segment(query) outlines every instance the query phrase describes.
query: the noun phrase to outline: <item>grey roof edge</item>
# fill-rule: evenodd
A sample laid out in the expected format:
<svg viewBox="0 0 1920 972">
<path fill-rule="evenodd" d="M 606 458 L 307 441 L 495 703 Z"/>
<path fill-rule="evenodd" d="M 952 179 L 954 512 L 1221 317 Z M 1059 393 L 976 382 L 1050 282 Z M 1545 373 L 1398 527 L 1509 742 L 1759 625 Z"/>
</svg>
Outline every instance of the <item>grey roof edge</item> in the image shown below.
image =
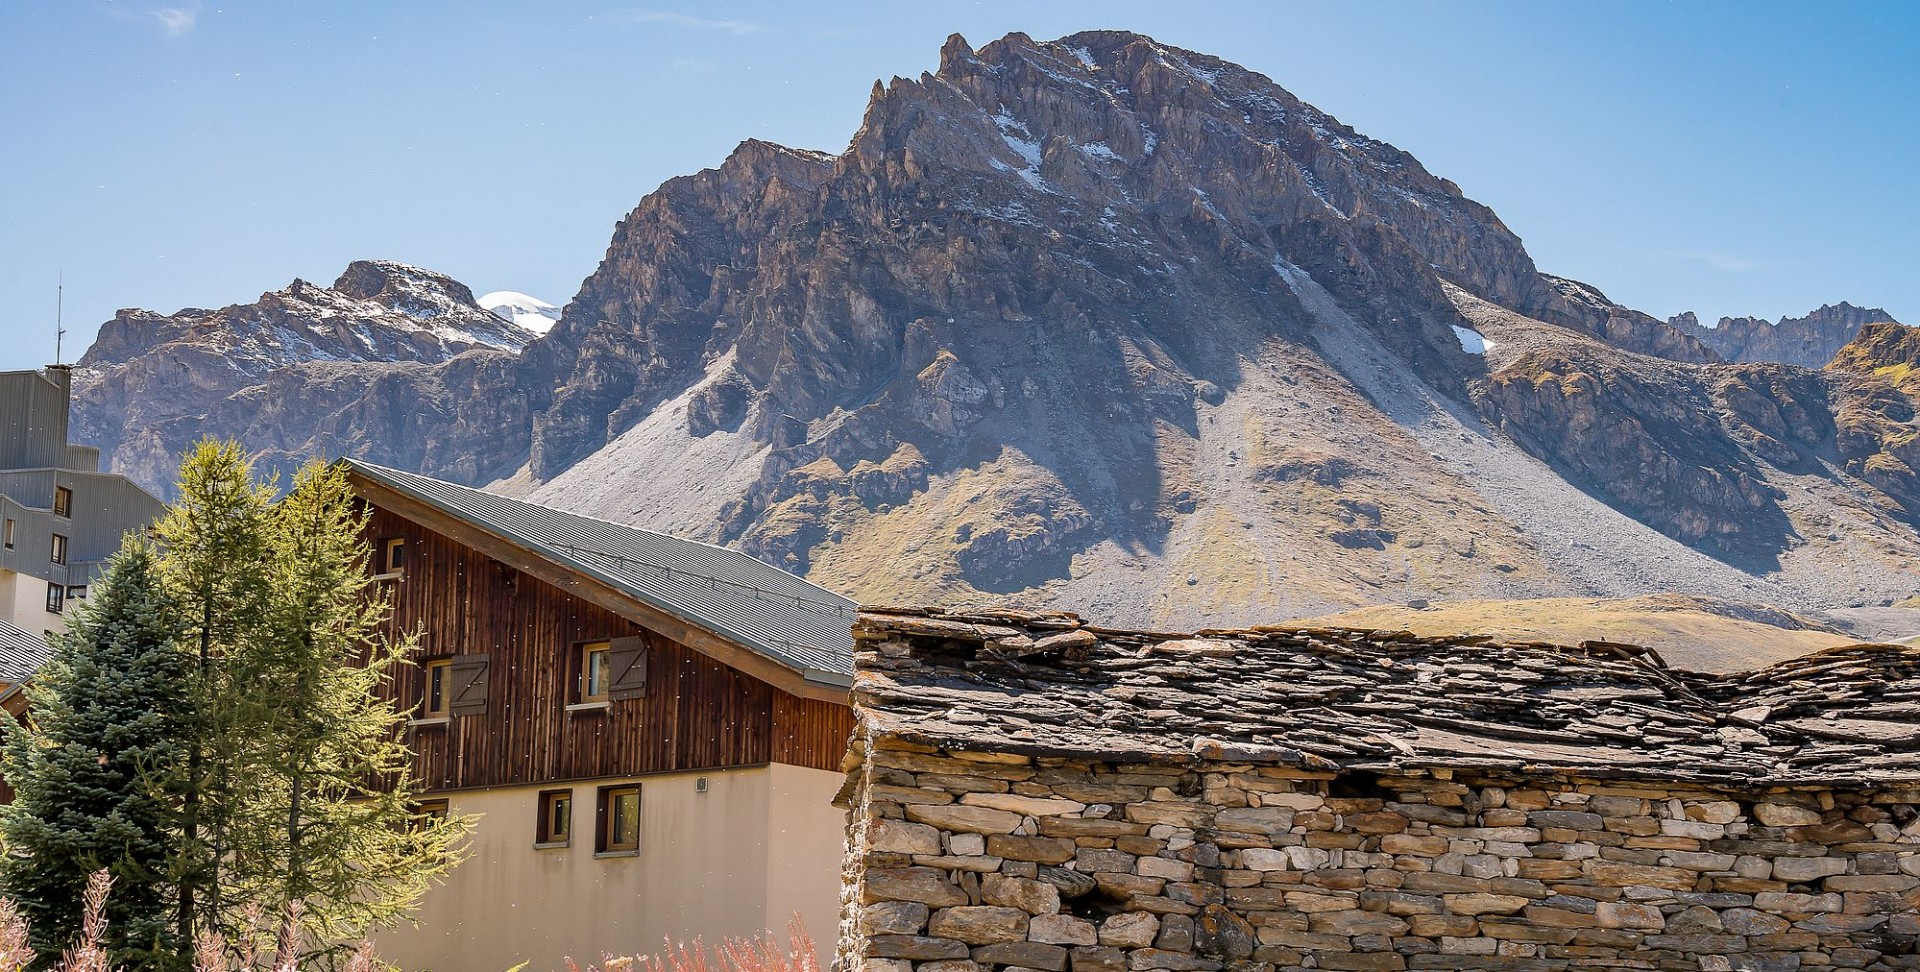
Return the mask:
<svg viewBox="0 0 1920 972">
<path fill-rule="evenodd" d="M 32 677 L 52 654 L 52 646 L 44 639 L 0 617 L 0 682 L 18 683 Z"/>
<path fill-rule="evenodd" d="M 802 670 L 803 677 L 810 682 L 845 689 L 851 689 L 854 683 L 854 679 L 852 675 L 809 667 Z"/>
<path fill-rule="evenodd" d="M 540 504 L 347 457 L 341 460 L 349 469 L 427 506 L 509 543 L 560 568 L 587 576 L 642 604 L 752 650 L 757 655 L 796 674 L 806 683 L 842 690 L 852 688 L 852 626 L 860 607 L 859 603 L 736 550 L 716 544 L 682 538 Z M 834 652 L 845 667 L 843 671 L 823 669 L 795 659 L 775 645 L 716 618 L 656 596 L 565 550 L 562 546 L 530 540 L 479 519 L 408 482 L 419 479 L 500 502 L 556 512 L 617 530 L 657 537 L 707 550 L 721 557 L 743 559 L 782 574 L 811 589 L 807 599 L 846 613 L 848 631 L 844 650 Z"/>
</svg>

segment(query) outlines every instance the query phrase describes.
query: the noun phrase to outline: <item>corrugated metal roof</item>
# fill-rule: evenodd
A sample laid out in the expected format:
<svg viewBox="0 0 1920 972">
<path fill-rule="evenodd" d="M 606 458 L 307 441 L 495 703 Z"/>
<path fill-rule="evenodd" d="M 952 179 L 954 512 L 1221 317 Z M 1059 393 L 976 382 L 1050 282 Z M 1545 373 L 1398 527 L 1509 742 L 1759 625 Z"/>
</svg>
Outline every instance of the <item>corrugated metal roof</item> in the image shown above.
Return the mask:
<svg viewBox="0 0 1920 972">
<path fill-rule="evenodd" d="M 52 649 L 41 637 L 28 632 L 5 620 L 0 618 L 0 681 L 14 683 L 25 680 L 35 674 L 50 656 Z"/>
<path fill-rule="evenodd" d="M 356 460 L 346 460 L 353 471 L 494 534 L 558 564 L 601 581 L 642 602 L 736 642 L 819 682 L 849 685 L 852 671 L 852 627 L 858 603 L 737 551 L 600 520 Z"/>
</svg>

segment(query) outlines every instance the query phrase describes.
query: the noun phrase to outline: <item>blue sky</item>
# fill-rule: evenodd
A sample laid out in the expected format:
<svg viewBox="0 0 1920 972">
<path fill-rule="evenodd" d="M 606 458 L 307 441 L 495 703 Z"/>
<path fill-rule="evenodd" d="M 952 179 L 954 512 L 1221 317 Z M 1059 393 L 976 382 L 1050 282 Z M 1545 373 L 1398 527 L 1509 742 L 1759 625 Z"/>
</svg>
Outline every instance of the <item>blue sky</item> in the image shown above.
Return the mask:
<svg viewBox="0 0 1920 972">
<path fill-rule="evenodd" d="M 1015 29 L 1046 39 L 1089 28 L 1127 28 L 1248 65 L 1369 135 L 1397 144 L 1498 212 L 1546 270 L 1592 282 L 1617 300 L 1653 313 L 1782 315 L 1847 298 L 1920 324 L 1920 109 L 1920 4 L 1256 2 L 693 4 L 415 2 L 298 4 L 209 0 L 9 0 L 0 12 L 0 368 L 31 367 L 51 359 L 55 276 L 64 271 L 70 360 L 117 307 L 179 308 L 245 302 L 296 277 L 329 283 L 351 259 L 384 256 L 439 269 L 482 291 L 516 288 L 564 304 L 601 257 L 615 222 L 662 180 L 715 164 L 744 137 L 839 151 L 857 128 L 873 79 L 931 70 L 945 35 L 958 30 L 977 46 Z"/>
</svg>

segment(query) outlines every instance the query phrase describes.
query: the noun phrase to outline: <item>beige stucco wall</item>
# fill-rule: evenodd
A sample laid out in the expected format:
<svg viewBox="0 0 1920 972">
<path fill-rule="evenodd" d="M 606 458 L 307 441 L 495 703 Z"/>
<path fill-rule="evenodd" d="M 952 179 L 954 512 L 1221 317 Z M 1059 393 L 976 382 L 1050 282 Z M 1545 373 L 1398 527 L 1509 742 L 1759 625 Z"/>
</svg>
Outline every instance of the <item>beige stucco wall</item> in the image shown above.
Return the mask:
<svg viewBox="0 0 1920 972">
<path fill-rule="evenodd" d="M 768 846 L 769 850 L 766 925 L 785 942 L 790 921 L 797 913 L 809 935 L 816 939 L 822 964 L 832 958 L 839 921 L 841 875 L 846 844 L 846 813 L 831 802 L 846 781 L 844 774 L 774 763 L 769 769 L 771 791 Z"/>
<path fill-rule="evenodd" d="M 47 596 L 47 581 L 11 570 L 0 570 L 0 617 L 33 634 L 39 635 L 48 630 L 64 631 L 63 617 L 45 611 Z"/>
<path fill-rule="evenodd" d="M 489 972 L 530 960 L 534 969 L 560 968 L 566 956 L 597 962 L 602 953 L 658 952 L 663 939 L 714 941 L 784 927 L 789 914 L 798 909 L 821 941 L 822 955 L 832 955 L 844 817 L 829 801 L 843 778 L 838 774 L 779 766 L 641 777 L 641 848 L 636 856 L 595 858 L 594 836 L 596 790 L 619 780 L 575 784 L 572 845 L 562 849 L 534 848 L 539 793 L 552 787 L 531 786 L 449 794 L 453 812 L 479 815 L 468 860 L 426 897 L 416 927 L 391 931 L 375 938 L 380 957 L 410 971 Z M 708 792 L 696 792 L 697 778 L 709 780 Z"/>
</svg>

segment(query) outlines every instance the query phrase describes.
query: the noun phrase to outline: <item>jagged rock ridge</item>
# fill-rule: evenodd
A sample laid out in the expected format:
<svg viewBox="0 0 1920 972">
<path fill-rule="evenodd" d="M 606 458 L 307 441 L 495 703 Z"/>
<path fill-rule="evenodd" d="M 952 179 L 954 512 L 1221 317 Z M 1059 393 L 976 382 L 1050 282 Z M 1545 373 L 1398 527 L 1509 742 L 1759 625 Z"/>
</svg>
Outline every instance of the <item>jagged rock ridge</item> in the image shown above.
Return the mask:
<svg viewBox="0 0 1920 972">
<path fill-rule="evenodd" d="M 169 441 L 191 426 L 239 435 L 270 457 L 335 450 L 674 532 L 727 542 L 865 599 L 909 601 L 1007 595 L 1095 612 L 1118 622 L 1194 626 L 1433 596 L 1630 595 L 1665 589 L 1810 606 L 1891 601 L 1914 588 L 1913 471 L 1885 450 L 1902 435 L 1905 395 L 1877 376 L 1722 363 L 1695 335 L 1612 303 L 1592 287 L 1541 273 L 1499 218 L 1399 149 L 1359 134 L 1247 69 L 1122 32 L 1088 32 L 1045 44 L 1016 33 L 977 50 L 953 37 L 936 72 L 877 85 L 862 128 L 838 156 L 749 141 L 717 168 L 665 183 L 618 224 L 606 256 L 550 330 L 519 353 L 472 351 L 438 363 L 292 364 L 163 431 Z"/>
<path fill-rule="evenodd" d="M 1887 311 L 1877 308 L 1861 308 L 1844 301 L 1837 304 L 1824 305 L 1801 318 L 1783 316 L 1777 323 L 1754 317 L 1723 317 L 1713 326 L 1702 325 L 1693 312 L 1685 312 L 1668 320 L 1675 329 L 1700 341 L 1726 360 L 1742 362 L 1776 362 L 1821 369 L 1870 322 L 1897 322 Z"/>
</svg>

